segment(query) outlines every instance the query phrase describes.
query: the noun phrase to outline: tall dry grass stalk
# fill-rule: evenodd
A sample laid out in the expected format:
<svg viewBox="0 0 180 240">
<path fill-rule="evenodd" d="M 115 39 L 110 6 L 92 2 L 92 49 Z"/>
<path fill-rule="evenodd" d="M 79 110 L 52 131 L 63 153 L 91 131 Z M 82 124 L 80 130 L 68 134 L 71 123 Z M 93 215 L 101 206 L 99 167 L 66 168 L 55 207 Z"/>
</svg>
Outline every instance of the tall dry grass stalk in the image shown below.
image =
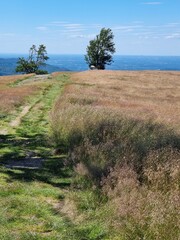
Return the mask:
<svg viewBox="0 0 180 240">
<path fill-rule="evenodd" d="M 157 164 L 157 170 L 152 172 L 151 166 L 145 169 L 145 174 L 148 180 L 148 184 L 140 184 L 137 179 L 137 175 L 128 165 L 118 166 L 111 170 L 109 176 L 102 181 L 103 186 L 103 190 L 109 197 L 109 206 L 111 206 L 114 211 L 110 217 L 113 227 L 122 235 L 122 239 L 174 239 L 178 240 L 180 235 L 180 220 L 179 222 L 180 204 L 179 184 L 180 176 L 178 168 L 179 164 L 180 154 L 175 153 L 176 158 L 172 164 Z M 169 155 L 166 150 L 166 159 Z"/>
<path fill-rule="evenodd" d="M 107 174 L 108 169 L 118 162 L 127 163 L 133 167 L 140 177 L 143 172 L 144 165 L 146 164 L 146 157 L 151 150 L 165 148 L 170 146 L 179 149 L 180 147 L 180 139 L 173 131 L 151 121 L 145 122 L 141 120 L 123 118 L 120 114 L 104 109 L 99 109 L 89 106 L 79 105 L 79 103 L 68 103 L 67 99 L 63 106 L 64 100 L 60 101 L 61 108 L 59 108 L 59 104 L 57 104 L 53 113 L 52 114 L 52 139 L 56 146 L 56 149 L 60 152 L 69 152 L 69 158 L 72 163 L 75 164 L 81 161 L 85 163 L 88 166 L 90 175 L 94 178 L 100 177 L 104 174 Z"/>
<path fill-rule="evenodd" d="M 99 108 L 104 107 L 117 112 L 118 110 L 121 114 L 131 118 L 145 119 L 146 120 L 150 118 L 154 121 L 172 126 L 179 132 L 180 126 L 180 83 L 180 72 L 147 71 L 86 71 L 88 72 L 77 73 L 73 75 L 74 83 L 69 89 L 68 95 L 75 94 L 77 98 L 81 96 L 84 96 L 95 99 L 93 106 Z"/>
<path fill-rule="evenodd" d="M 108 205 L 113 207 L 114 211 L 109 221 L 121 239 L 180 239 L 179 231 L 180 227 L 178 216 L 180 208 L 179 202 L 180 162 L 180 138 L 178 134 L 180 111 L 178 103 L 179 95 L 179 72 L 135 72 L 90 71 L 73 75 L 74 82 L 66 87 L 64 94 L 56 103 L 51 115 L 51 138 L 58 152 L 68 152 L 68 162 L 74 166 L 78 173 L 85 175 L 109 197 Z"/>
</svg>

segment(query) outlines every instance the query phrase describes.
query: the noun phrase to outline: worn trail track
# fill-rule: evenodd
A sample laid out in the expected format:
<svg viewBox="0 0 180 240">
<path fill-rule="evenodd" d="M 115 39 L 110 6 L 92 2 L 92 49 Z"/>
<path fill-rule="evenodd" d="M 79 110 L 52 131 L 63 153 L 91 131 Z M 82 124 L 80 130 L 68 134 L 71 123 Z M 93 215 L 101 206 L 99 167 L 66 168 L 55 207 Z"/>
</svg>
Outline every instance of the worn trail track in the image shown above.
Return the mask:
<svg viewBox="0 0 180 240">
<path fill-rule="evenodd" d="M 25 152 L 25 157 L 23 158 L 16 158 L 15 154 L 13 155 L 15 156 L 10 159 L 5 162 L 7 163 L 3 163 L 4 166 L 8 168 L 27 168 L 36 169 L 41 168 L 45 159 L 44 159 L 36 154 L 34 150 L 30 151 L 25 149 L 24 147 L 28 141 L 28 139 L 24 139 L 24 142 L 23 140 L 19 141 L 21 146 L 23 146 L 20 148 L 24 148 Z M 5 141 L 11 145 L 17 144 L 16 143 L 15 137 L 14 135 L 14 140 L 12 139 L 8 139 L 9 132 L 13 129 L 16 131 L 21 125 L 21 123 L 24 117 L 32 110 L 38 105 L 39 101 L 36 101 L 38 102 L 32 105 L 27 105 L 22 108 L 22 110 L 16 118 L 9 123 L 9 125 L 8 129 L 5 128 L 0 130 L 0 135 L 4 136 L 5 139 L 7 135 L 7 140 Z M 27 84 L 36 81 L 42 81 L 46 80 L 51 77 L 48 73 L 47 75 L 43 75 L 33 76 L 28 79 L 24 80 L 20 83 L 23 85 L 23 84 Z M 0 157 L 1 159 L 1 154 Z"/>
</svg>

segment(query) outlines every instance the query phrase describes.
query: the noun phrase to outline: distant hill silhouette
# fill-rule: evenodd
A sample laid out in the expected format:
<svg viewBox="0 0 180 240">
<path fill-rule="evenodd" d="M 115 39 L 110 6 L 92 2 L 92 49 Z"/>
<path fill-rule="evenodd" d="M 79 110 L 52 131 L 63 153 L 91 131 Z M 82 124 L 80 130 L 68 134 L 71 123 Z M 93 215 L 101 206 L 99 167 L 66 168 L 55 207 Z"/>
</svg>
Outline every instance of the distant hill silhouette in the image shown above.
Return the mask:
<svg viewBox="0 0 180 240">
<path fill-rule="evenodd" d="M 17 74 L 16 71 L 15 71 L 18 59 L 16 58 L 0 58 L 0 76 L 10 75 L 14 75 Z M 50 73 L 60 71 L 69 71 L 69 70 L 63 67 L 59 67 L 47 64 L 43 66 L 40 69 L 48 71 Z"/>
</svg>

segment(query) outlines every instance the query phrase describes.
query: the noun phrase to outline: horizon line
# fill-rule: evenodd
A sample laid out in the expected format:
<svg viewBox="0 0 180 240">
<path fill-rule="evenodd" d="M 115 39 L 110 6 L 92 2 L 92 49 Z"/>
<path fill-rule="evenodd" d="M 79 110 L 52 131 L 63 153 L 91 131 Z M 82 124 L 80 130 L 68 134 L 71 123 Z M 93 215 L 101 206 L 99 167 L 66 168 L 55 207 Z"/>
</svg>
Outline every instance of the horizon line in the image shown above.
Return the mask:
<svg viewBox="0 0 180 240">
<path fill-rule="evenodd" d="M 166 55 L 152 54 L 122 54 L 118 53 L 113 55 L 114 56 L 140 56 L 144 57 L 142 56 L 147 57 L 180 57 L 180 55 L 168 55 L 164 54 Z M 48 55 L 79 55 L 83 56 L 81 55 L 85 55 L 87 54 L 79 53 L 48 53 Z M 0 53 L 0 57 L 2 55 L 28 55 L 28 53 Z"/>
</svg>

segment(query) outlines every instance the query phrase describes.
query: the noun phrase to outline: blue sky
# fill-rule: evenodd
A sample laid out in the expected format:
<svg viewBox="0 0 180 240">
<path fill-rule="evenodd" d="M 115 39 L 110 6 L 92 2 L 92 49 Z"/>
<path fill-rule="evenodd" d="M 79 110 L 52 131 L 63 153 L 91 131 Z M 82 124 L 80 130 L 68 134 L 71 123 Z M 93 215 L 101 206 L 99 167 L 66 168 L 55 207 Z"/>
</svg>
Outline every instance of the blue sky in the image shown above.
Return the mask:
<svg viewBox="0 0 180 240">
<path fill-rule="evenodd" d="M 0 0 L 0 53 L 27 53 L 32 44 L 45 44 L 47 48 L 48 53 L 66 54 L 85 54 L 88 43 L 92 39 L 99 33 L 101 28 L 111 28 L 115 37 L 116 54 L 127 55 L 175 55 L 180 56 L 180 0 L 95 0 Z"/>
</svg>

